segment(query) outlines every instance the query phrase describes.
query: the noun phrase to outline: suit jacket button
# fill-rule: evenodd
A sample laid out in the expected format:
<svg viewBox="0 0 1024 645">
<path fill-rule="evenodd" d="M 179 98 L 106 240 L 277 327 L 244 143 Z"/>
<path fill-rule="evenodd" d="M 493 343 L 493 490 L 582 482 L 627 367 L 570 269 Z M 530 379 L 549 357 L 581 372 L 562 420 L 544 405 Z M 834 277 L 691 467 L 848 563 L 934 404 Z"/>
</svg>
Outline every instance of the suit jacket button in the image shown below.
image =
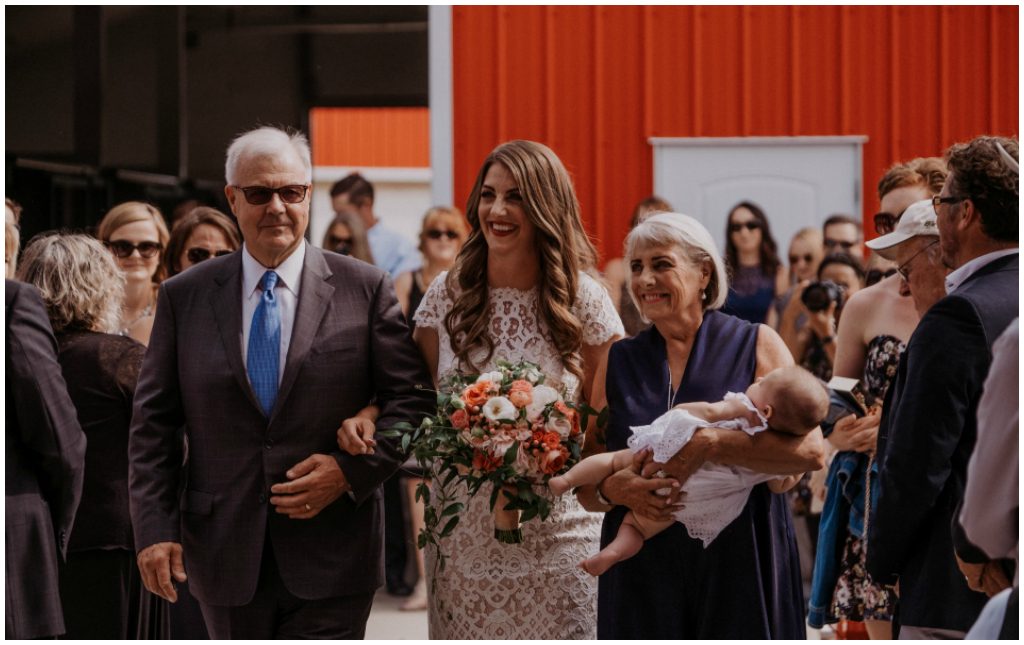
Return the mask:
<svg viewBox="0 0 1024 645">
<path fill-rule="evenodd" d="M 259 497 L 259 503 L 261 504 L 266 503 L 267 499 L 266 495 L 261 493 Z"/>
<path fill-rule="evenodd" d="M 273 440 L 268 439 L 265 444 L 265 448 L 268 450 L 272 449 L 273 445 Z"/>
</svg>

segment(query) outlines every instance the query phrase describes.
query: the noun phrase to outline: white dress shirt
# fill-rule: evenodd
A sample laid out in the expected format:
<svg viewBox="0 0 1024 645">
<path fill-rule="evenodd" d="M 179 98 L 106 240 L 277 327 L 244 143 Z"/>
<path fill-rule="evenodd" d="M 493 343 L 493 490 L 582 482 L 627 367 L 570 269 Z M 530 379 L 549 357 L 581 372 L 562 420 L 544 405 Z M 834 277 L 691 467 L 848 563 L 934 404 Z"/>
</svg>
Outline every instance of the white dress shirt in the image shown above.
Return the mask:
<svg viewBox="0 0 1024 645">
<path fill-rule="evenodd" d="M 1019 248 L 1014 248 L 994 252 L 979 256 L 971 260 L 952 272 L 945 278 L 946 294 L 951 294 L 957 289 L 972 275 L 985 266 L 996 260 L 1006 256 L 1019 253 Z"/>
<path fill-rule="evenodd" d="M 266 271 L 271 270 L 275 271 L 279 278 L 274 289 L 274 294 L 277 299 L 281 325 L 280 352 L 278 382 L 280 383 L 284 370 L 296 314 L 307 242 L 303 241 L 277 268 L 270 269 L 259 263 L 249 252 L 247 246 L 243 243 L 242 256 L 242 332 L 241 343 L 243 362 L 247 366 L 248 343 L 253 316 L 259 304 L 262 295 L 261 281 Z"/>
</svg>

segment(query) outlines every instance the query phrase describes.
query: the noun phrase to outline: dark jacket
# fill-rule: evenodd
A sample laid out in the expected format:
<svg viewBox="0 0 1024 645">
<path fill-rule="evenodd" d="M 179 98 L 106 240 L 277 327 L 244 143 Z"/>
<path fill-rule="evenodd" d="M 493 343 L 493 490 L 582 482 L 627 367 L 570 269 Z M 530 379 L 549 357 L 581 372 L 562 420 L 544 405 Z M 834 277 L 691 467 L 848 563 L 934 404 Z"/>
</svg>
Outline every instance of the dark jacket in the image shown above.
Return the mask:
<svg viewBox="0 0 1024 645">
<path fill-rule="evenodd" d="M 976 410 L 991 361 L 991 345 L 1018 313 L 1018 255 L 1011 255 L 993 261 L 969 277 L 958 290 L 936 303 L 922 318 L 907 346 L 885 404 L 879 435 L 879 493 L 869 526 L 867 569 L 877 583 L 892 584 L 898 579 L 900 584 L 899 615 L 901 625 L 968 631 L 987 600 L 984 594 L 970 591 L 956 564 L 950 528 L 953 515 L 963 495 L 967 465 L 976 437 Z"/>
<path fill-rule="evenodd" d="M 75 409 L 68 395 L 56 356 L 56 345 L 45 307 L 37 290 L 28 284 L 5 280 L 6 314 L 5 496 L 6 582 L 5 632 L 7 638 L 26 639 L 57 636 L 65 632 L 58 587 L 58 558 L 63 558 L 81 495 L 86 441 L 76 418 Z"/>
</svg>

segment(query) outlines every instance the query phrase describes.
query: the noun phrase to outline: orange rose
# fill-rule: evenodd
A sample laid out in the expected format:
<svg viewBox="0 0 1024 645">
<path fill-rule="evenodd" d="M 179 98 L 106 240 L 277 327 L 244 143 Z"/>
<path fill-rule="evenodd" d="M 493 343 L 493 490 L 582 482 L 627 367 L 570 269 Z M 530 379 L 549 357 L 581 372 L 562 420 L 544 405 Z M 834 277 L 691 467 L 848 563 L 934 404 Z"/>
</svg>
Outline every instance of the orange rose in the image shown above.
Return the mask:
<svg viewBox="0 0 1024 645">
<path fill-rule="evenodd" d="M 561 438 L 559 434 L 555 432 L 544 432 L 542 443 L 550 450 L 554 450 L 559 448 L 561 444 Z"/>
<path fill-rule="evenodd" d="M 474 470 L 485 472 L 490 472 L 496 469 L 502 464 L 503 460 L 499 458 L 495 458 L 488 454 L 479 450 L 474 450 L 473 465 Z"/>
<path fill-rule="evenodd" d="M 470 406 L 477 406 L 485 404 L 489 398 L 488 393 L 493 385 L 490 381 L 481 381 L 469 386 L 463 391 L 462 398 L 465 403 Z"/>
<path fill-rule="evenodd" d="M 451 414 L 450 419 L 453 427 L 459 429 L 464 429 L 469 427 L 469 416 L 465 409 L 458 409 Z"/>
<path fill-rule="evenodd" d="M 560 471 L 565 465 L 568 458 L 568 453 L 564 448 L 560 447 L 556 450 L 549 450 L 542 459 L 542 466 L 544 474 L 553 475 Z"/>
<path fill-rule="evenodd" d="M 572 423 L 572 427 L 570 432 L 570 436 L 576 436 L 580 434 L 581 430 L 580 422 L 580 418 L 578 414 L 574 414 L 571 419 Z"/>
<path fill-rule="evenodd" d="M 520 409 L 525 407 L 532 402 L 532 396 L 529 392 L 516 391 L 508 393 L 508 398 L 515 407 Z"/>
<path fill-rule="evenodd" d="M 542 430 L 534 430 L 532 433 L 532 442 L 539 444 L 544 444 L 544 438 L 545 432 Z"/>
<path fill-rule="evenodd" d="M 573 410 L 563 401 L 560 400 L 555 402 L 554 406 L 556 410 L 566 417 L 571 417 L 573 414 Z"/>
</svg>

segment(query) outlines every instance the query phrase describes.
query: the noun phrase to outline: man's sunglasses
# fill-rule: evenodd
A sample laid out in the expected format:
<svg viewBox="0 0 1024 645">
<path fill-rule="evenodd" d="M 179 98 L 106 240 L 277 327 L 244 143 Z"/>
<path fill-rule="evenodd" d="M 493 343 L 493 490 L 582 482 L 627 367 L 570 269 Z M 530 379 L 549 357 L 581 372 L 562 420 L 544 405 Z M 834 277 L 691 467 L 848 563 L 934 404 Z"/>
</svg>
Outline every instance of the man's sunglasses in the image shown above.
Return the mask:
<svg viewBox="0 0 1024 645">
<path fill-rule="evenodd" d="M 875 214 L 873 220 L 876 233 L 880 235 L 884 235 L 892 232 L 899 221 L 900 216 L 885 212 L 880 212 Z"/>
<path fill-rule="evenodd" d="M 459 237 L 459 233 L 451 230 L 444 231 L 440 230 L 432 229 L 425 232 L 426 237 L 433 240 L 438 240 L 445 236 L 450 240 L 454 240 Z"/>
<path fill-rule="evenodd" d="M 159 254 L 163 248 L 161 244 L 157 242 L 144 241 L 136 245 L 124 240 L 119 240 L 115 241 L 108 241 L 103 244 L 118 258 L 124 259 L 129 257 L 137 250 L 142 258 L 149 259 Z"/>
<path fill-rule="evenodd" d="M 753 231 L 761 228 L 761 224 L 756 221 L 749 221 L 742 223 L 729 223 L 729 232 L 734 233 L 739 231 L 745 227 L 748 231 Z"/>
<path fill-rule="evenodd" d="M 827 238 L 824 241 L 825 247 L 830 248 L 840 247 L 846 251 L 850 251 L 856 244 L 856 242 L 844 241 Z"/>
<path fill-rule="evenodd" d="M 213 252 L 205 248 L 199 247 L 194 247 L 186 250 L 186 256 L 190 263 L 197 264 L 208 259 L 212 256 L 219 257 L 232 253 L 234 251 L 228 250 L 220 250 Z"/>
<path fill-rule="evenodd" d="M 811 263 L 813 260 L 813 255 L 809 254 L 803 255 L 790 255 L 789 260 L 790 264 L 796 264 L 802 262 Z"/>
<path fill-rule="evenodd" d="M 264 186 L 252 186 L 246 187 L 234 186 L 242 191 L 248 203 L 254 205 L 264 205 L 270 202 L 274 194 L 278 194 L 284 203 L 293 204 L 300 203 L 305 199 L 309 186 L 307 185 L 288 185 L 277 188 L 272 188 Z"/>
</svg>

